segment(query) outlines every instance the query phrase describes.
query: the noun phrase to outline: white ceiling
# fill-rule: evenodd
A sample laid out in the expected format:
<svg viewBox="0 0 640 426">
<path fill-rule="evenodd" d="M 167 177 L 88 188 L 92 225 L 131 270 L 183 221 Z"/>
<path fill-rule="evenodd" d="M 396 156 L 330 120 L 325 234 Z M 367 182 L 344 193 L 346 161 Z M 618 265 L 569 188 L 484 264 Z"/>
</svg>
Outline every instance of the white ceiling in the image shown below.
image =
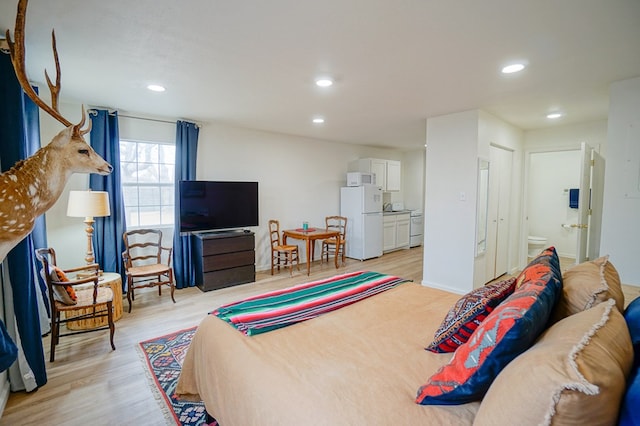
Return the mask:
<svg viewBox="0 0 640 426">
<path fill-rule="evenodd" d="M 300 0 L 82 0 L 31 0 L 27 13 L 27 67 L 30 80 L 42 83 L 44 67 L 53 71 L 49 32 L 55 27 L 62 71 L 61 100 L 113 108 L 126 112 L 202 122 L 221 122 L 244 127 L 343 142 L 414 149 L 424 144 L 426 117 L 480 108 L 524 130 L 553 125 L 600 120 L 607 118 L 609 84 L 640 75 L 640 0 L 326 0 L 320 3 Z M 0 30 L 13 29 L 17 0 L 0 0 Z M 505 77 L 499 73 L 501 66 L 516 59 L 526 59 L 530 65 L 522 74 Z M 313 85 L 316 77 L 329 74 L 337 80 L 333 87 L 324 90 Z M 557 109 L 567 113 L 563 119 L 550 124 L 545 113 Z M 148 83 L 160 83 L 168 88 L 162 95 L 145 89 Z M 310 120 L 318 114 L 326 118 L 325 125 L 313 125 Z"/>
</svg>

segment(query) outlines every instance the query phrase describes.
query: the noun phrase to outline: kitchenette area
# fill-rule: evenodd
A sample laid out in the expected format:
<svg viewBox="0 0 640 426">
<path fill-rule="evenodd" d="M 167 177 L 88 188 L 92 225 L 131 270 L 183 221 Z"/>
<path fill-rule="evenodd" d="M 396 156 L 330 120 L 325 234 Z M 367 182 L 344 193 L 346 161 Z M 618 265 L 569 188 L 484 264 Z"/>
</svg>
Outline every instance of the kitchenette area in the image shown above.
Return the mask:
<svg viewBox="0 0 640 426">
<path fill-rule="evenodd" d="M 423 239 L 423 230 L 424 226 L 422 210 L 406 210 L 403 202 L 396 202 L 392 203 L 385 203 L 383 207 L 383 252 L 387 252 L 395 250 L 416 247 L 422 245 Z"/>
<path fill-rule="evenodd" d="M 346 256 L 352 258 L 362 260 L 382 256 L 382 254 L 397 250 L 422 246 L 424 225 L 422 208 L 411 209 L 405 208 L 405 203 L 397 200 L 400 196 L 402 172 L 401 161 L 367 158 L 350 161 L 346 181 L 346 186 L 341 189 L 341 215 L 348 218 Z"/>
</svg>

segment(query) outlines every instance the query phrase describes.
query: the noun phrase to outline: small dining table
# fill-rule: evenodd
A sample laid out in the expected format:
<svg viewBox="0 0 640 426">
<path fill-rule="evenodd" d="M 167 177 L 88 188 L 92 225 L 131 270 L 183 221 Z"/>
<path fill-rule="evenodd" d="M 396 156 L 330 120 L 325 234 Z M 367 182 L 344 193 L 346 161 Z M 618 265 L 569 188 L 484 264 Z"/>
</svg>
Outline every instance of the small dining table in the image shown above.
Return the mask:
<svg viewBox="0 0 640 426">
<path fill-rule="evenodd" d="M 311 227 L 306 230 L 302 228 L 283 230 L 283 244 L 287 244 L 287 238 L 297 239 L 306 241 L 306 252 L 307 274 L 308 276 L 310 273 L 311 262 L 314 256 L 315 240 L 335 237 L 338 238 L 340 234 L 338 230 L 329 230 Z M 335 267 L 339 268 L 338 259 L 338 250 L 336 250 L 335 257 Z"/>
</svg>

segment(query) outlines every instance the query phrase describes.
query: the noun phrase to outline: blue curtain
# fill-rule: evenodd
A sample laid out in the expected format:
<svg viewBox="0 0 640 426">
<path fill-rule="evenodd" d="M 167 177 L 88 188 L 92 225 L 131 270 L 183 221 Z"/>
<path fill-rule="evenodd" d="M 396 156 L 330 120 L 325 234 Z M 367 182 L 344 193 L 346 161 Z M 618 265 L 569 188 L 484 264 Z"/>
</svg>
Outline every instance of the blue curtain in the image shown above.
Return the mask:
<svg viewBox="0 0 640 426">
<path fill-rule="evenodd" d="M 13 294 L 15 317 L 24 355 L 34 375 L 37 386 L 43 386 L 47 381 L 38 308 L 38 291 L 43 291 L 34 273 L 35 267 L 33 251 L 35 246 L 46 247 L 46 232 L 44 228 L 44 215 L 37 220 L 35 230 L 9 253 L 7 260 Z M 0 124 L 0 157 L 2 171 L 7 170 L 20 160 L 28 157 L 40 148 L 40 135 L 38 115 L 38 107 L 25 96 L 15 76 L 9 55 L 0 54 Z"/>
<path fill-rule="evenodd" d="M 121 182 L 118 119 L 117 112 L 111 112 L 104 110 L 90 110 L 90 117 L 93 125 L 90 134 L 92 148 L 109 163 L 114 167 L 111 175 L 103 176 L 95 174 L 90 174 L 90 186 L 92 190 L 108 192 L 111 212 L 110 216 L 95 218 L 94 233 L 94 249 L 96 261 L 104 271 L 119 273 L 122 277 L 123 291 L 125 291 L 126 281 L 121 257 L 124 250 L 123 234 L 126 229 L 126 222 Z"/>
<path fill-rule="evenodd" d="M 180 218 L 179 213 L 179 182 L 182 180 L 192 180 L 196 178 L 196 166 L 197 150 L 199 129 L 196 124 L 183 121 L 177 121 L 176 146 L 175 183 L 175 209 L 174 232 L 173 255 L 173 265 L 177 288 L 182 288 L 195 286 L 195 269 L 192 259 L 192 253 L 191 240 L 190 236 L 180 236 L 179 227 Z"/>
</svg>

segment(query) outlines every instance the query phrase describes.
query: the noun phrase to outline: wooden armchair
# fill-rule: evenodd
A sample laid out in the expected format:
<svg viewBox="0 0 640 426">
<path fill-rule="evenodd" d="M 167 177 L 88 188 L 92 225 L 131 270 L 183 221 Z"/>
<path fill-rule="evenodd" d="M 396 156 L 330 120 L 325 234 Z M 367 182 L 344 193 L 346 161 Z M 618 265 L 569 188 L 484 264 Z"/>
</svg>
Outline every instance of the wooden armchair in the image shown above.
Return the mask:
<svg viewBox="0 0 640 426">
<path fill-rule="evenodd" d="M 113 293 L 110 288 L 99 286 L 99 267 L 97 263 L 71 269 L 61 270 L 56 265 L 56 255 L 53 248 L 42 248 L 35 251 L 36 256 L 42 265 L 42 275 L 47 285 L 51 312 L 51 335 L 50 362 L 54 362 L 55 354 L 55 349 L 60 337 L 107 329 L 110 329 L 110 345 L 115 351 L 114 338 L 115 327 L 113 319 Z M 61 325 L 73 321 L 101 318 L 106 316 L 108 320 L 107 326 L 72 332 L 61 333 Z M 71 312 L 83 309 L 87 312 L 76 316 Z M 61 312 L 65 312 L 65 318 L 61 319 Z M 87 288 L 86 283 L 94 283 Z M 75 289 L 75 285 L 83 288 Z"/>
<path fill-rule="evenodd" d="M 122 254 L 123 261 L 127 278 L 127 296 L 130 314 L 132 307 L 132 302 L 135 298 L 135 289 L 158 286 L 158 293 L 161 297 L 162 285 L 169 285 L 171 298 L 175 304 L 174 292 L 175 286 L 173 271 L 171 267 L 172 248 L 162 247 L 162 231 L 155 229 L 137 229 L 125 232 L 123 236 L 125 246 L 125 250 Z M 163 263 L 163 252 L 167 252 L 167 261 Z"/>
<path fill-rule="evenodd" d="M 279 272 L 281 266 L 288 266 L 290 271 L 290 277 L 292 274 L 292 269 L 294 262 L 299 272 L 299 251 L 297 245 L 283 245 L 281 242 L 281 237 L 278 220 L 269 220 L 269 226 L 271 249 L 271 275 L 274 275 L 274 269 L 276 266 Z"/>
<path fill-rule="evenodd" d="M 334 253 L 337 257 L 341 253 L 342 264 L 345 262 L 346 229 L 347 225 L 347 218 L 342 216 L 328 216 L 325 218 L 326 230 L 335 230 L 341 232 L 338 238 L 333 237 L 322 240 L 322 247 L 321 264 L 325 259 L 329 262 L 329 255 Z"/>
</svg>

